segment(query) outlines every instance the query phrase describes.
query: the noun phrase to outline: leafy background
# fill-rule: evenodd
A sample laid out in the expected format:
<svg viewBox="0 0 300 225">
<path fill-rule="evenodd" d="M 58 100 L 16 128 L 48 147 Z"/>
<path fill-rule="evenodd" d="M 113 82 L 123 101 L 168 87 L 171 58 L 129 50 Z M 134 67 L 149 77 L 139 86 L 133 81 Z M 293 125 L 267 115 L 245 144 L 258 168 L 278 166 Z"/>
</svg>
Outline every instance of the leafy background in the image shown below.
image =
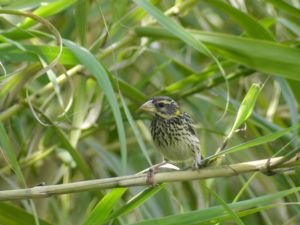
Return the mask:
<svg viewBox="0 0 300 225">
<path fill-rule="evenodd" d="M 272 156 L 290 157 L 298 152 L 298 135 L 297 131 L 300 95 L 300 52 L 299 47 L 300 25 L 300 0 L 230 0 L 226 1 L 216 0 L 156 1 L 129 0 L 99 1 L 69 0 L 22 1 L 5 0 L 0 2 L 1 10 L 0 58 L 2 67 L 0 79 L 0 188 L 4 190 L 32 187 L 41 184 L 58 184 L 84 180 L 134 174 L 162 160 L 152 143 L 149 131 L 149 118 L 137 111 L 138 107 L 150 97 L 158 95 L 170 95 L 179 102 L 183 110 L 189 112 L 196 122 L 204 156 L 212 156 L 229 133 L 242 100 L 253 83 L 264 84 L 263 89 L 257 99 L 253 114 L 246 122 L 247 129 L 234 134 L 226 149 L 236 149 L 226 156 L 225 164 L 268 158 Z M 57 196 L 35 200 L 25 200 L 0 203 L 0 224 L 183 224 L 299 224 L 299 168 L 287 171 L 281 171 L 273 177 L 258 172 L 234 177 L 164 184 L 153 188 L 135 187 Z M 275 140 L 266 137 L 289 127 L 294 127 Z M 255 147 L 249 147 L 248 141 L 257 143 Z"/>
</svg>

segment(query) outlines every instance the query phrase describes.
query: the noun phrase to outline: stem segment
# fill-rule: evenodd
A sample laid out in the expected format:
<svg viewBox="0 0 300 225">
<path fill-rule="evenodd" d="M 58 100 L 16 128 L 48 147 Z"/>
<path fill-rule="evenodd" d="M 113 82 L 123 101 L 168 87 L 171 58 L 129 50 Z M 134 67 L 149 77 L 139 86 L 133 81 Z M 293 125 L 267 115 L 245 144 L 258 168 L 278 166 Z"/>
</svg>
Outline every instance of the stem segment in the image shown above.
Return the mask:
<svg viewBox="0 0 300 225">
<path fill-rule="evenodd" d="M 49 197 L 53 195 L 66 194 L 78 192 L 106 189 L 121 187 L 142 186 L 147 186 L 147 173 L 143 174 L 140 174 L 125 176 L 110 178 L 90 180 L 71 183 L 54 185 L 38 186 L 32 188 L 0 191 L 0 201 L 28 199 Z M 153 178 L 155 183 L 158 184 L 165 182 L 171 182 L 195 180 L 222 177 L 234 176 L 245 173 L 257 171 L 267 171 L 270 167 L 275 170 L 279 170 L 283 168 L 293 168 L 300 165 L 300 160 L 296 155 L 295 157 L 277 167 L 273 168 L 273 167 L 278 161 L 282 160 L 282 157 L 273 158 L 234 164 L 214 167 L 209 167 L 198 170 L 196 170 L 156 173 Z"/>
</svg>

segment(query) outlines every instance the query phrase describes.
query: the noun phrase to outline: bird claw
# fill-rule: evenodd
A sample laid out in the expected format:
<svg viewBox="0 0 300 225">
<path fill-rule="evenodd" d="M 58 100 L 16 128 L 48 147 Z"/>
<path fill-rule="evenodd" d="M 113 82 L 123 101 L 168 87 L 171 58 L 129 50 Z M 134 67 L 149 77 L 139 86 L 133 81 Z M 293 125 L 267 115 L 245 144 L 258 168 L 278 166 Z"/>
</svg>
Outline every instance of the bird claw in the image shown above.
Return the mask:
<svg viewBox="0 0 300 225">
<path fill-rule="evenodd" d="M 264 175 L 268 176 L 272 176 L 278 173 L 276 173 L 276 172 L 272 170 L 271 163 L 271 158 L 269 158 L 266 163 L 266 167 L 263 169 L 261 169 L 261 171 Z"/>
<path fill-rule="evenodd" d="M 152 187 L 156 186 L 154 179 L 154 175 L 158 172 L 159 172 L 159 168 L 167 163 L 164 161 L 160 163 L 152 166 L 153 167 L 150 167 L 147 173 L 147 177 L 146 181 L 147 185 L 151 186 Z"/>
<path fill-rule="evenodd" d="M 201 156 L 200 154 L 196 154 L 194 161 L 193 159 L 192 168 L 193 170 L 197 170 L 201 168 L 205 167 L 205 165 L 204 161 L 203 161 Z"/>
<path fill-rule="evenodd" d="M 200 161 L 200 162 L 196 160 L 194 160 L 192 164 L 192 168 L 193 170 L 197 170 L 202 168 L 206 166 L 205 165 L 203 161 Z"/>
<path fill-rule="evenodd" d="M 154 174 L 158 172 L 158 169 L 156 172 L 154 169 L 150 168 L 147 173 L 147 177 L 146 181 L 147 185 L 152 186 L 150 187 L 154 187 L 155 186 L 154 175 Z"/>
</svg>

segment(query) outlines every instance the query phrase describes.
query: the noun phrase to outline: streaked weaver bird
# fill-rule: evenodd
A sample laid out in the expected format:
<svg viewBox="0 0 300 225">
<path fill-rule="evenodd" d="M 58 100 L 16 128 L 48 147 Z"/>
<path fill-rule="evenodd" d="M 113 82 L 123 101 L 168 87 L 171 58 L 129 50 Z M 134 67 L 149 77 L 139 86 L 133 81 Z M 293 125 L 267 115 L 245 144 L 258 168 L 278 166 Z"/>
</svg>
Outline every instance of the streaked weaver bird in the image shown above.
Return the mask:
<svg viewBox="0 0 300 225">
<path fill-rule="evenodd" d="M 163 155 L 165 162 L 158 164 L 160 166 L 167 162 L 175 162 L 192 161 L 192 169 L 198 169 L 203 166 L 200 148 L 200 143 L 195 130 L 195 124 L 189 114 L 180 111 L 178 104 L 171 98 L 166 96 L 159 96 L 151 99 L 142 105 L 140 109 L 152 114 L 151 131 L 152 138 L 156 147 Z"/>
</svg>

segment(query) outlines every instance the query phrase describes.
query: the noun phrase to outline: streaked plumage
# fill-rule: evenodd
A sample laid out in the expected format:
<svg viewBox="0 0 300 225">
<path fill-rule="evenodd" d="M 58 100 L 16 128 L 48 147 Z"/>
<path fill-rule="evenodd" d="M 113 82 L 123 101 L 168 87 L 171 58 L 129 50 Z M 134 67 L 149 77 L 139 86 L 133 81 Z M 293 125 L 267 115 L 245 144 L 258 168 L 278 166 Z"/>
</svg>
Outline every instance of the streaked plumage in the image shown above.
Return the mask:
<svg viewBox="0 0 300 225">
<path fill-rule="evenodd" d="M 200 142 L 196 134 L 194 123 L 191 117 L 185 112 L 181 112 L 178 105 L 172 98 L 166 96 L 154 97 L 156 98 L 151 99 L 141 106 L 141 110 L 142 109 L 152 114 L 153 118 L 151 124 L 151 134 L 154 142 L 159 151 L 161 152 L 166 161 L 176 162 L 189 161 L 195 160 L 193 162 L 193 168 L 197 168 L 201 167 Z"/>
</svg>

